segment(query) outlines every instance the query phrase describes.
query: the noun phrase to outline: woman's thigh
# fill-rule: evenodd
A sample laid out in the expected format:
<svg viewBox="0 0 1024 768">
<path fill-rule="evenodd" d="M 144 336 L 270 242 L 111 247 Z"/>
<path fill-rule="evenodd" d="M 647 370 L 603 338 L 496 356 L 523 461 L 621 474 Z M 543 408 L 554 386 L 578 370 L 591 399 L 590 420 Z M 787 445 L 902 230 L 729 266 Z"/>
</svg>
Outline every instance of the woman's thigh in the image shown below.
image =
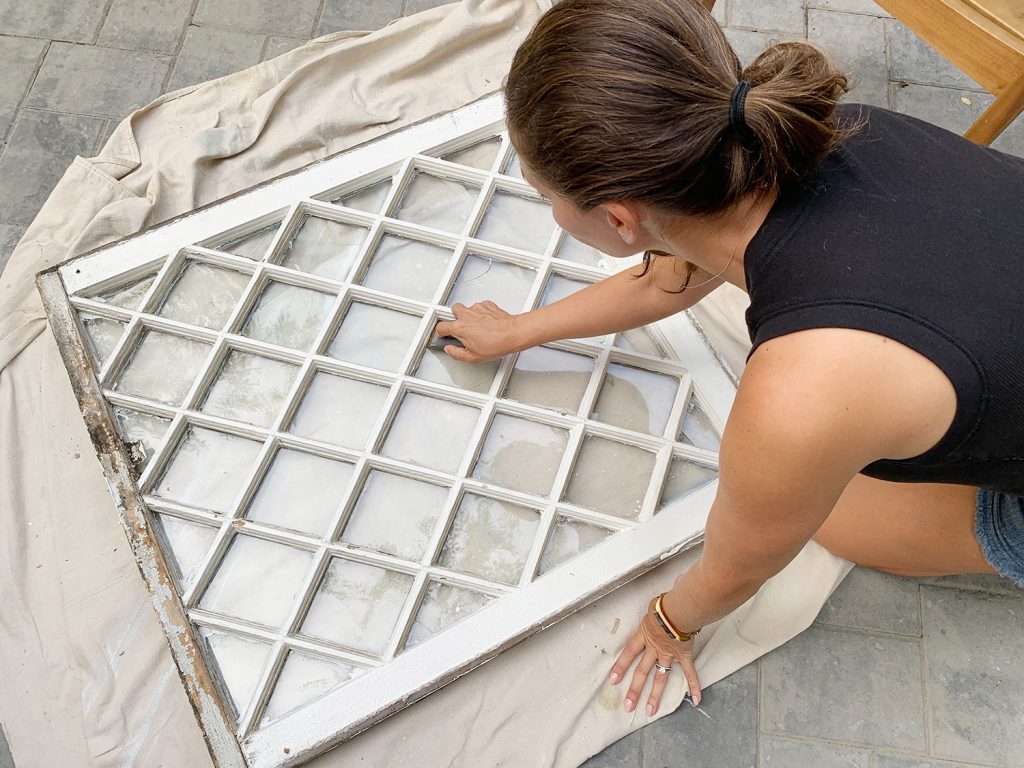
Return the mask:
<svg viewBox="0 0 1024 768">
<path fill-rule="evenodd" d="M 861 565 L 901 575 L 924 576 L 995 572 L 984 557 L 974 531 L 977 488 L 960 485 L 893 483 L 858 475 L 849 484 L 830 515 L 814 536 L 816 541 L 835 554 Z"/>
</svg>

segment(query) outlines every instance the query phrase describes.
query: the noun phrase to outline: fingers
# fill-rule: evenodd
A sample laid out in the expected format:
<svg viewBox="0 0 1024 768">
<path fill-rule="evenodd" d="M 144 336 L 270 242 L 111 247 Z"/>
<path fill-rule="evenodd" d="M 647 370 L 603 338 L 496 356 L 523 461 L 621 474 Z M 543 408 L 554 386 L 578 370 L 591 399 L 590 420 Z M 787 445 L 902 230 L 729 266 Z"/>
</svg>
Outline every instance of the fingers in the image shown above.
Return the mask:
<svg viewBox="0 0 1024 768">
<path fill-rule="evenodd" d="M 477 356 L 464 347 L 449 344 L 451 345 L 445 345 L 444 350 L 448 355 L 454 359 L 465 362 L 476 362 Z"/>
<path fill-rule="evenodd" d="M 684 676 L 686 680 L 689 692 L 695 706 L 699 706 L 702 696 L 701 687 L 696 670 L 694 660 L 690 657 L 681 657 L 679 660 L 682 667 Z"/>
<path fill-rule="evenodd" d="M 456 319 L 459 319 L 461 314 L 465 312 L 467 308 L 463 304 L 459 303 L 452 304 L 451 310 Z"/>
<path fill-rule="evenodd" d="M 646 710 L 647 716 L 653 716 L 658 710 L 663 692 L 666 686 L 671 671 L 663 671 L 655 666 L 655 672 L 651 690 L 648 699 Z M 672 668 L 672 659 L 664 660 L 660 659 L 656 662 L 664 667 Z"/>
<path fill-rule="evenodd" d="M 634 634 L 618 657 L 609 675 L 609 680 L 612 684 L 616 684 L 625 677 L 626 672 L 630 667 L 638 655 L 643 652 L 646 644 L 641 633 L 638 632 Z"/>
<path fill-rule="evenodd" d="M 625 710 L 629 712 L 633 711 L 639 699 L 640 694 L 657 659 L 657 653 L 649 647 L 644 653 L 633 674 L 630 687 L 626 695 L 624 703 Z"/>
<path fill-rule="evenodd" d="M 441 321 L 436 324 L 435 329 L 436 334 L 441 337 L 451 337 L 455 336 L 455 327 L 456 321 Z"/>
</svg>

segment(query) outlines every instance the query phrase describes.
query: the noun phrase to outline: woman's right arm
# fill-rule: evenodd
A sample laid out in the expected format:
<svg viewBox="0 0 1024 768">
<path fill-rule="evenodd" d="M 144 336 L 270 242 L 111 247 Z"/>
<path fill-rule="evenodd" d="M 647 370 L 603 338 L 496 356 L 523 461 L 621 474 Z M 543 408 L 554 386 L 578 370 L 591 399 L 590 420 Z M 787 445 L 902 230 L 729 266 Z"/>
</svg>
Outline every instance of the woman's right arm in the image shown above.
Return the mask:
<svg viewBox="0 0 1024 768">
<path fill-rule="evenodd" d="M 631 329 L 662 319 L 692 306 L 723 283 L 697 268 L 689 278 L 694 287 L 678 292 L 685 279 L 685 262 L 674 257 L 662 256 L 653 258 L 648 274 L 640 276 L 644 268 L 640 265 L 622 271 L 554 303 L 519 315 L 508 314 L 492 302 L 483 302 L 467 307 L 457 304 L 452 307 L 456 320 L 437 323 L 438 336 L 457 338 L 466 348 L 451 345 L 445 348 L 452 357 L 470 362 L 482 362 L 555 340 L 599 336 Z"/>
</svg>

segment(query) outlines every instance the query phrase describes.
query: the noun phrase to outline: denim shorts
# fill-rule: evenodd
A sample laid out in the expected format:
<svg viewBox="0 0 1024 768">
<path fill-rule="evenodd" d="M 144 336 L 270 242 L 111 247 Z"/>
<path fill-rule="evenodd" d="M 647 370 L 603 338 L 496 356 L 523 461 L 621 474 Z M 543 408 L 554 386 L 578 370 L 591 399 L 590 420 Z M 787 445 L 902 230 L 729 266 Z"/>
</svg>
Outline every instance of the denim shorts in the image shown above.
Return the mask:
<svg viewBox="0 0 1024 768">
<path fill-rule="evenodd" d="M 999 491 L 980 489 L 977 498 L 975 525 L 975 532 L 986 559 L 1001 575 L 1024 587 L 1024 498 Z"/>
</svg>

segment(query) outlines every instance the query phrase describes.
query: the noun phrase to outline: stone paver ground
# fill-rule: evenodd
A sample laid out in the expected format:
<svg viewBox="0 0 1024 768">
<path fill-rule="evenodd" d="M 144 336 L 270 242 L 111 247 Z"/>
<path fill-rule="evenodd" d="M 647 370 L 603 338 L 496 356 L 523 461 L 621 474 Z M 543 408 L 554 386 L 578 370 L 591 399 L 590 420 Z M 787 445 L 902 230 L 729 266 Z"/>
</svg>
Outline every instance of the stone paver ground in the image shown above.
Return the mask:
<svg viewBox="0 0 1024 768">
<path fill-rule="evenodd" d="M 833 768 L 1020 768 L 1024 756 L 1024 592 L 995 577 L 970 576 L 941 579 L 905 579 L 856 568 L 825 607 L 814 626 L 793 641 L 709 689 L 698 713 L 690 705 L 618 742 L 586 763 L 586 768 Z M 0 268 L 74 155 L 94 155 L 121 118 L 161 93 L 232 72 L 285 52 L 315 36 L 339 30 L 377 28 L 396 18 L 442 4 L 437 0 L 0 0 Z M 748 62 L 768 41 L 806 38 L 826 46 L 857 79 L 851 98 L 911 114 L 962 133 L 992 99 L 870 0 L 719 0 L 714 12 L 743 60 Z M 1018 120 L 994 145 L 1024 157 L 1024 120 Z M 14 765 L 0 736 L 0 768 Z"/>
</svg>

